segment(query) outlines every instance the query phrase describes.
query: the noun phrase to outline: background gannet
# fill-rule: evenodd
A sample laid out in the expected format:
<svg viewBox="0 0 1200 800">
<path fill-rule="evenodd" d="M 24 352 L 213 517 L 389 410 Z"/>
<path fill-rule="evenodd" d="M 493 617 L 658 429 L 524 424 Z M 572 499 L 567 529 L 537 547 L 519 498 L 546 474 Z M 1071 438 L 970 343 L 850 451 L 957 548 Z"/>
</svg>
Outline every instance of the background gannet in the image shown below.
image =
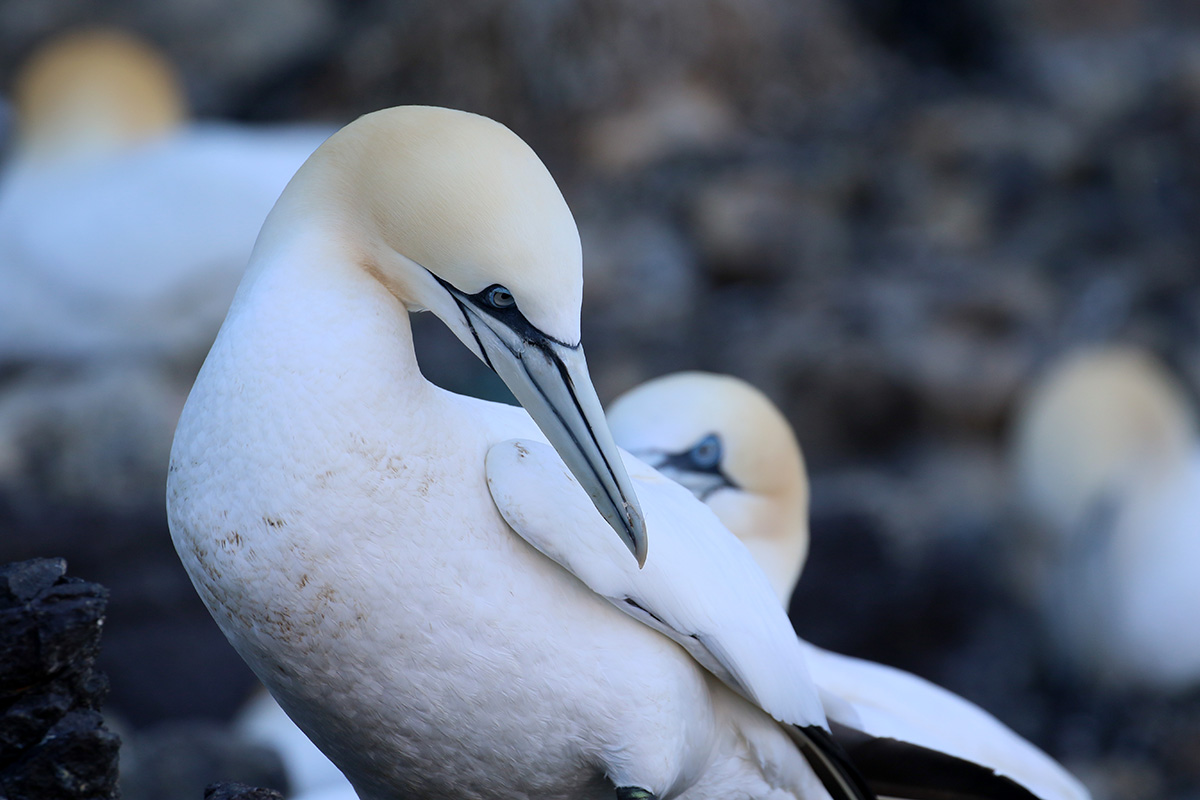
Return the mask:
<svg viewBox="0 0 1200 800">
<path fill-rule="evenodd" d="M 88 359 L 115 354 L 202 355 L 214 335 L 243 270 L 260 225 L 292 173 L 329 133 L 316 126 L 268 129 L 216 124 L 185 124 L 187 104 L 174 69 L 160 53 L 126 33 L 103 30 L 74 33 L 52 40 L 32 56 L 13 87 L 17 137 L 0 181 L 0 276 L 6 288 L 0 295 L 0 360 Z"/>
<path fill-rule="evenodd" d="M 293 719 L 346 774 L 360 796 L 565 797 L 706 797 L 823 797 L 820 781 L 838 797 L 869 797 L 824 732 L 824 714 L 785 616 L 762 575 L 746 618 L 761 619 L 760 636 L 730 626 L 705 627 L 711 638 L 685 648 L 648 626 L 658 605 L 635 621 L 523 542 L 501 518 L 484 477 L 488 449 L 513 437 L 542 442 L 542 430 L 590 496 L 578 518 L 562 516 L 551 533 L 601 524 L 626 572 L 647 561 L 647 537 L 633 489 L 592 389 L 579 339 L 581 272 L 579 236 L 560 192 L 534 153 L 505 127 L 475 115 L 427 107 L 401 107 L 367 115 L 333 136 L 297 172 L 263 226 L 249 268 L 180 418 L 169 468 L 167 502 L 173 541 L 198 591 L 227 637 Z M 408 312 L 431 309 L 467 347 L 498 373 L 528 411 L 447 393 L 422 379 L 414 358 Z M 707 520 L 707 535 L 750 558 L 703 506 L 685 493 L 662 500 Z M 789 658 L 780 665 L 722 647 L 745 640 Z M 717 680 L 693 656 L 702 658 L 748 701 Z M 666 598 L 670 612 L 686 617 L 687 608 Z"/>
<path fill-rule="evenodd" d="M 1047 535 L 1040 543 L 1047 567 L 1038 588 L 1051 643 L 1077 672 L 1103 681 L 1183 690 L 1200 682 L 1200 632 L 1193 616 L 1200 607 L 1200 586 L 1194 571 L 1200 560 L 1200 451 L 1197 447 L 1195 416 L 1183 387 L 1149 354 L 1131 347 L 1108 347 L 1077 352 L 1053 366 L 1027 396 L 1016 421 L 1013 455 L 1016 477 L 1027 505 Z"/>
<path fill-rule="evenodd" d="M 743 541 L 770 578 L 782 602 L 786 604 L 804 567 L 809 535 L 807 519 L 808 483 L 801 451 L 790 425 L 768 398 L 748 383 L 731 376 L 685 371 L 649 381 L 614 399 L 607 414 L 617 443 L 689 489 L 709 505 L 725 525 Z M 1088 798 L 1086 789 L 1054 761 L 979 707 L 917 676 L 883 665 L 837 654 L 805 643 L 810 670 L 823 698 L 829 718 L 876 737 L 912 743 L 987 766 L 1023 785 L 1043 800 Z M 919 760 L 901 752 L 889 757 L 883 747 L 881 761 L 858 764 L 881 795 L 883 781 L 873 770 L 888 768 L 888 758 Z M 915 796 L 893 786 L 888 795 Z"/>
<path fill-rule="evenodd" d="M 709 505 L 725 525 L 740 538 L 766 574 L 785 607 L 793 591 L 808 551 L 807 526 L 809 491 L 802 451 L 786 418 L 766 396 L 746 382 L 733 377 L 700 372 L 681 372 L 651 380 L 617 397 L 607 409 L 608 422 L 619 445 L 684 486 Z"/>
</svg>

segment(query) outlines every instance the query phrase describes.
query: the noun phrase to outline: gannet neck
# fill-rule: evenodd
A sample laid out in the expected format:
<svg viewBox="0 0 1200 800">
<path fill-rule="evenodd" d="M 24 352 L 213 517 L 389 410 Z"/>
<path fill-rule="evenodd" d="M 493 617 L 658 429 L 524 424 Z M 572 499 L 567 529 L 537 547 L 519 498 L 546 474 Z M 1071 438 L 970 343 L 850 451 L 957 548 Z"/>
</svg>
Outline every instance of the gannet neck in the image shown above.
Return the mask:
<svg viewBox="0 0 1200 800">
<path fill-rule="evenodd" d="M 113 30 L 78 31 L 55 39 L 31 56 L 16 80 L 14 91 L 18 133 L 17 154 L 23 161 L 46 162 L 92 157 L 149 141 L 177 129 L 188 113 L 179 78 L 168 61 L 156 49 L 126 33 Z"/>
<path fill-rule="evenodd" d="M 1196 423 L 1181 385 L 1150 355 L 1129 347 L 1113 347 L 1079 352 L 1057 366 L 1037 384 L 1019 413 L 1015 437 L 1016 470 L 1021 487 L 1033 510 L 1060 532 L 1072 530 L 1102 495 L 1121 486 L 1155 483 L 1185 468 L 1196 442 Z"/>
</svg>

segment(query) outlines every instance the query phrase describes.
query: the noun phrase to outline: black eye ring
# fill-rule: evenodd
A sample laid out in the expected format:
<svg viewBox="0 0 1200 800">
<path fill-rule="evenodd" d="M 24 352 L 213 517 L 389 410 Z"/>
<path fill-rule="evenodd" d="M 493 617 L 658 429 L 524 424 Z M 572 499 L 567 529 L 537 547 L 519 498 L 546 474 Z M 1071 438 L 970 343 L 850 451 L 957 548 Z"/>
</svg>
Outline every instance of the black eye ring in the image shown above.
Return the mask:
<svg viewBox="0 0 1200 800">
<path fill-rule="evenodd" d="M 722 448 L 720 438 L 715 434 L 710 434 L 699 441 L 688 453 L 688 457 L 697 468 L 703 471 L 711 471 L 717 469 L 720 465 L 722 454 Z"/>
<path fill-rule="evenodd" d="M 486 303 L 493 308 L 498 310 L 502 310 L 510 308 L 514 306 L 516 302 L 511 292 L 507 289 L 499 284 L 494 284 L 483 292 L 483 298 Z"/>
</svg>

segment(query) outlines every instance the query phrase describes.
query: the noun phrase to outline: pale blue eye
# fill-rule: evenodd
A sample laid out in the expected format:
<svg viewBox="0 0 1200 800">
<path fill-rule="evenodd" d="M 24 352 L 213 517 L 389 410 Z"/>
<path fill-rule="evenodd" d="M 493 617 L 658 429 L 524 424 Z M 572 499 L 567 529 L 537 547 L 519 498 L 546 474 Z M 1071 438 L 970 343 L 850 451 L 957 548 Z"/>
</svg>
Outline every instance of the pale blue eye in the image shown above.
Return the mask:
<svg viewBox="0 0 1200 800">
<path fill-rule="evenodd" d="M 701 470 L 713 470 L 720 465 L 722 450 L 720 439 L 716 434 L 711 434 L 700 440 L 690 451 L 688 455 L 695 467 Z"/>
<path fill-rule="evenodd" d="M 502 286 L 498 285 L 494 285 L 485 291 L 484 300 L 492 307 L 499 310 L 510 308 L 515 305 L 515 299 L 509 290 Z"/>
</svg>

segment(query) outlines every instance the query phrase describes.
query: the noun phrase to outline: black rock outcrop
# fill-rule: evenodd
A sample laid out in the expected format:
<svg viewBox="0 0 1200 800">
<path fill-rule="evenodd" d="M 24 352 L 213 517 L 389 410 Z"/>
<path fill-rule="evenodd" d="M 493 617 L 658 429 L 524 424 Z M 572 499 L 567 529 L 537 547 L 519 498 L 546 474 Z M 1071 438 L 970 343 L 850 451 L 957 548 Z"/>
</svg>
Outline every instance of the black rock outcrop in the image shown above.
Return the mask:
<svg viewBox="0 0 1200 800">
<path fill-rule="evenodd" d="M 94 669 L 109 592 L 102 586 L 66 576 L 66 563 L 64 559 L 42 558 L 0 566 L 0 712 L 0 795 L 10 800 L 98 800 L 117 797 L 118 737 L 105 727 L 98 709 L 107 691 L 107 680 Z"/>
</svg>

